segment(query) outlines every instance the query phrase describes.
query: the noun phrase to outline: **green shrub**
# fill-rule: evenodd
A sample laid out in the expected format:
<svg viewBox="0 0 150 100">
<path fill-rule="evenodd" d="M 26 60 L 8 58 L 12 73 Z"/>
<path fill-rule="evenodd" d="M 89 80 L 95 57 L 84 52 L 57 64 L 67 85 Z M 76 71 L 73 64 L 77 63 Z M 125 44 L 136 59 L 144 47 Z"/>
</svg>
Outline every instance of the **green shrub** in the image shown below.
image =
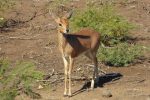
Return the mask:
<svg viewBox="0 0 150 100">
<path fill-rule="evenodd" d="M 0 28 L 4 26 L 5 20 L 3 17 L 0 17 Z"/>
<path fill-rule="evenodd" d="M 17 95 L 17 91 L 13 89 L 7 89 L 9 90 L 0 91 L 0 96 L 1 100 L 15 100 L 15 98 Z"/>
<path fill-rule="evenodd" d="M 100 33 L 102 38 L 102 42 L 106 44 L 114 44 L 119 41 L 121 40 L 128 35 L 129 31 L 133 28 L 133 25 L 124 19 L 120 16 L 115 13 L 112 6 L 110 6 L 104 5 L 106 6 L 94 7 L 95 6 L 90 7 L 86 7 L 86 8 L 81 10 L 77 10 L 70 22 L 72 24 L 70 25 L 73 31 L 76 31 L 81 29 L 85 27 L 89 27 L 94 29 Z"/>
<path fill-rule="evenodd" d="M 15 5 L 15 0 L 0 0 L 0 28 L 1 28 L 5 25 L 3 24 L 7 21 L 3 18 L 4 16 L 4 12 L 11 8 Z"/>
<path fill-rule="evenodd" d="M 32 87 L 32 85 L 37 81 L 35 80 L 39 80 L 43 78 L 43 73 L 39 71 L 37 71 L 34 64 L 30 62 L 21 62 L 17 64 L 10 73 L 9 72 L 5 79 L 4 81 L 3 79 L 3 83 L 7 85 L 8 84 L 11 82 L 11 83 L 15 83 L 12 85 L 18 84 L 18 82 L 22 84 L 23 86 L 23 88 L 27 88 Z"/>
<path fill-rule="evenodd" d="M 120 43 L 122 44 L 118 44 L 117 46 L 110 48 L 106 48 L 100 47 L 99 51 L 98 52 L 98 59 L 108 65 L 115 66 L 127 66 L 131 63 L 138 57 L 142 55 L 142 51 L 140 46 L 136 45 L 130 45 L 126 43 Z"/>
<path fill-rule="evenodd" d="M 36 84 L 36 80 L 38 80 L 42 79 L 44 74 L 40 71 L 38 71 L 37 72 L 36 67 L 33 63 L 29 62 L 21 62 L 17 63 L 15 67 L 10 71 L 5 74 L 4 75 L 5 78 L 2 78 L 0 82 L 0 84 L 2 84 L 4 88 L 0 91 L 0 98 L 7 96 L 5 97 L 11 97 L 15 95 L 16 97 L 15 92 L 19 93 L 18 92 L 19 88 L 22 88 L 23 92 L 27 94 L 28 95 L 33 95 L 30 97 L 38 97 L 40 96 L 36 93 L 32 91 L 32 87 Z M 14 100 L 12 99 L 5 99 L 8 100 Z M 2 93 L 4 96 L 1 95 Z M 6 63 L 2 64 L 5 65 L 5 64 Z"/>
<path fill-rule="evenodd" d="M 134 61 L 136 57 L 140 56 L 141 52 L 141 48 L 138 46 L 134 45 L 130 45 L 126 43 L 122 43 L 122 40 L 125 40 L 129 35 L 130 30 L 134 28 L 134 25 L 130 23 L 122 17 L 116 14 L 114 9 L 113 11 L 113 7 L 111 2 L 110 4 L 109 1 L 105 3 L 103 4 L 105 5 L 96 5 L 98 4 L 97 2 L 91 3 L 85 8 L 84 9 L 76 10 L 76 14 L 74 14 L 73 18 L 70 20 L 71 28 L 74 32 L 86 27 L 92 28 L 99 32 L 101 36 L 101 40 L 102 44 L 107 45 L 111 45 L 114 47 L 112 48 L 105 48 L 101 47 L 98 53 L 98 59 L 107 64 L 113 66 L 127 66 Z"/>
<path fill-rule="evenodd" d="M 14 0 L 0 0 L 0 11 L 4 11 L 8 9 L 9 8 L 13 7 L 14 3 L 15 4 Z"/>
<path fill-rule="evenodd" d="M 0 60 L 0 77 L 1 79 L 8 68 L 9 64 L 9 62 L 7 60 Z"/>
</svg>

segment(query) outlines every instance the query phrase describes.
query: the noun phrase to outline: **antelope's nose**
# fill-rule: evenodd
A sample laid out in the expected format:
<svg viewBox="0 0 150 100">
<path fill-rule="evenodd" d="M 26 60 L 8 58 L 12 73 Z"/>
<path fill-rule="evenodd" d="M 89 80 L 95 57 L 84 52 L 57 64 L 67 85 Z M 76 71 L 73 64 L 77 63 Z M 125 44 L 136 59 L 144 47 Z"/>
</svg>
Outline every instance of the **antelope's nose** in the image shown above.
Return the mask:
<svg viewBox="0 0 150 100">
<path fill-rule="evenodd" d="M 68 34 L 69 30 L 69 29 L 66 30 Z"/>
</svg>

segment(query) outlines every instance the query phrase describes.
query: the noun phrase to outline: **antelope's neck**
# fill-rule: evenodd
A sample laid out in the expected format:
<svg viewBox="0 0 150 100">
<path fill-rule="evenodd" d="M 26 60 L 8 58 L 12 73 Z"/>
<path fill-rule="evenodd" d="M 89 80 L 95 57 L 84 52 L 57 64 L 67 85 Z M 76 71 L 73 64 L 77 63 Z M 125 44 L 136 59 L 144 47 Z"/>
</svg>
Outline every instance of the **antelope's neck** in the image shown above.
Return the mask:
<svg viewBox="0 0 150 100">
<path fill-rule="evenodd" d="M 63 36 L 65 35 L 59 32 L 58 33 L 58 40 L 59 48 L 62 49 L 66 46 L 66 38 Z"/>
</svg>

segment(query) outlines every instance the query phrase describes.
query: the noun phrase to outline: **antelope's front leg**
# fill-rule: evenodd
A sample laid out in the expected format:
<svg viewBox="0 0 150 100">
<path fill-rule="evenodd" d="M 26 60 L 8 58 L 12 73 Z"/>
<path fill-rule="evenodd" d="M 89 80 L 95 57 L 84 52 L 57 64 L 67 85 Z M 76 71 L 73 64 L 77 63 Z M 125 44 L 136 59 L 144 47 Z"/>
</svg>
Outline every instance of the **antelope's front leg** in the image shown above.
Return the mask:
<svg viewBox="0 0 150 100">
<path fill-rule="evenodd" d="M 72 86 L 71 79 L 71 75 L 74 62 L 74 59 L 71 57 L 69 57 L 70 63 L 69 70 L 68 75 L 69 73 L 69 91 L 68 96 L 72 96 L 71 89 L 71 84 Z"/>
<path fill-rule="evenodd" d="M 65 81 L 64 79 L 65 83 L 64 94 L 64 96 L 67 96 L 67 89 L 68 77 L 68 63 L 67 59 L 63 56 L 62 58 L 63 58 L 64 65 L 64 69 Z"/>
</svg>

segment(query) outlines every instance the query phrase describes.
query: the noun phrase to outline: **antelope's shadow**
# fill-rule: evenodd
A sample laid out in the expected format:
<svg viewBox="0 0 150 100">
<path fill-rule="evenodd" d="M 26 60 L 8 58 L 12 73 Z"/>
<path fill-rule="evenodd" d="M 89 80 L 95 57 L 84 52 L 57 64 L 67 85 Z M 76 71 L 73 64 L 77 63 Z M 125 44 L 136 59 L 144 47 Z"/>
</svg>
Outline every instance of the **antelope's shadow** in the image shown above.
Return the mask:
<svg viewBox="0 0 150 100">
<path fill-rule="evenodd" d="M 120 79 L 122 76 L 123 78 L 123 75 L 119 73 L 110 73 L 100 76 L 99 77 L 99 81 L 98 82 L 94 84 L 94 88 L 101 87 L 103 87 L 105 83 L 108 83 L 112 81 L 116 81 Z M 89 80 L 88 82 L 84 82 L 86 83 L 81 87 L 82 88 L 78 90 L 73 93 L 73 97 L 74 96 L 89 89 L 91 85 L 91 83 Z"/>
</svg>

